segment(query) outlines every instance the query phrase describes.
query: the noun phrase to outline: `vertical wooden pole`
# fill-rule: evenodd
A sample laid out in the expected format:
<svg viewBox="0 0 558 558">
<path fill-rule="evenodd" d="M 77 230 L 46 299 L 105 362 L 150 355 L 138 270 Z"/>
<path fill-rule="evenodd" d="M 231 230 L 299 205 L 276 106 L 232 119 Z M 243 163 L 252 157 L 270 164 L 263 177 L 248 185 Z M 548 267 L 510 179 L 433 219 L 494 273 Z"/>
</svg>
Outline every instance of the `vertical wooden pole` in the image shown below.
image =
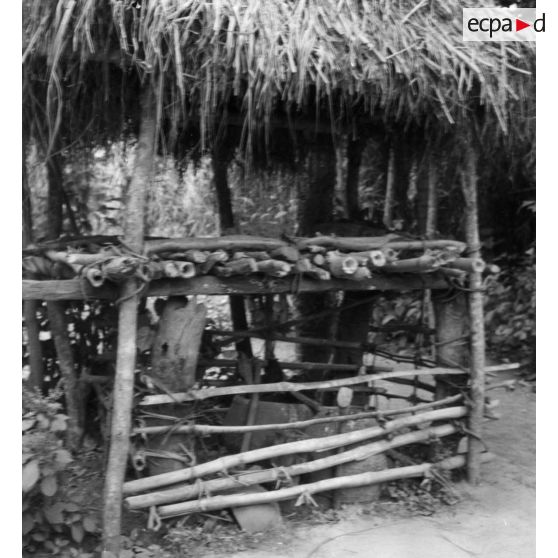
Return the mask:
<svg viewBox="0 0 558 558">
<path fill-rule="evenodd" d="M 103 549 L 118 556 L 120 549 L 121 511 L 122 490 L 129 448 L 136 353 L 137 314 L 139 299 L 137 294 L 138 285 L 136 279 L 132 278 L 123 285 L 119 313 L 116 371 L 113 395 L 113 406 L 110 447 L 104 489 L 103 532 Z M 143 250 L 145 204 L 147 188 L 151 180 L 155 150 L 156 121 L 151 90 L 148 84 L 142 95 L 141 104 L 141 122 L 133 175 L 131 180 L 125 218 L 124 237 L 126 244 L 133 250 L 139 253 Z"/>
<path fill-rule="evenodd" d="M 469 428 L 470 432 L 467 465 L 468 481 L 473 484 L 477 484 L 480 480 L 480 454 L 483 448 L 481 440 L 484 405 L 485 381 L 484 369 L 485 365 L 485 349 L 482 280 L 482 273 L 475 272 L 470 274 L 469 284 L 470 290 L 468 301 L 471 333 L 471 360 L 470 364 L 471 386 L 471 406 L 469 420 Z M 468 256 L 473 258 L 480 257 L 481 251 L 478 220 L 477 176 L 477 155 L 470 141 L 465 152 L 466 159 L 465 172 L 462 178 L 462 186 L 465 203 L 465 215 L 466 239 L 468 246 Z"/>
<path fill-rule="evenodd" d="M 438 170 L 436 164 L 436 159 L 431 147 L 428 156 L 427 180 L 426 203 L 426 209 L 424 229 L 424 235 L 426 239 L 433 239 L 435 235 L 437 227 L 437 212 L 438 194 L 437 190 L 438 178 Z M 435 325 L 434 310 L 432 300 L 432 290 L 426 289 L 423 295 L 423 309 L 426 314 L 426 321 L 429 329 L 434 329 Z M 431 356 L 435 361 L 437 356 L 435 346 L 433 343 L 431 352 Z M 419 198 L 419 205 L 421 200 Z"/>
</svg>

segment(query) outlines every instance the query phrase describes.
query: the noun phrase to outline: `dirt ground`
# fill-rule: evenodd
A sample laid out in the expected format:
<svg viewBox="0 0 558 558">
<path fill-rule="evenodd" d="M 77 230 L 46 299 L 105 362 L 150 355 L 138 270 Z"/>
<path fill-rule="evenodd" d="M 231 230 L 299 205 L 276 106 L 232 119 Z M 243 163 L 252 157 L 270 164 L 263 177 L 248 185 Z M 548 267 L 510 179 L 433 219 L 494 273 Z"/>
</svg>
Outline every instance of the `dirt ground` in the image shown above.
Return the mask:
<svg viewBox="0 0 558 558">
<path fill-rule="evenodd" d="M 245 552 L 211 553 L 199 549 L 198 557 L 209 558 L 392 558 L 529 558 L 535 555 L 535 395 L 530 386 L 521 385 L 513 392 L 499 391 L 491 395 L 501 403 L 497 409 L 502 419 L 487 421 L 485 442 L 496 458 L 483 466 L 483 480 L 480 486 L 472 487 L 464 482 L 455 486 L 460 499 L 453 505 L 440 507 L 433 513 L 428 510 L 427 515 L 403 513 L 397 506 L 391 512 L 387 506 L 350 507 L 341 511 L 337 520 L 314 525 L 307 521 L 287 521 L 280 533 L 262 537 L 257 547 Z"/>
</svg>

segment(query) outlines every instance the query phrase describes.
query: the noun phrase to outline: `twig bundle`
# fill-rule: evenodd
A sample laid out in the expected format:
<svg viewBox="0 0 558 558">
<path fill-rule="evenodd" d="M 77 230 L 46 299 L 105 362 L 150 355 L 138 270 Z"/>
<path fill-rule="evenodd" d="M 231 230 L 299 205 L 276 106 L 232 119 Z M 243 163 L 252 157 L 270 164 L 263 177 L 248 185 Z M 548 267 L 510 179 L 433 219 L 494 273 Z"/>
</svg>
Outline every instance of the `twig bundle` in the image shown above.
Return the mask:
<svg viewBox="0 0 558 558">
<path fill-rule="evenodd" d="M 381 237 L 322 237 L 293 239 L 290 243 L 276 239 L 237 235 L 214 238 L 192 238 L 146 241 L 145 255 L 134 254 L 118 243 L 98 247 L 98 253 L 78 251 L 79 247 L 68 241 L 65 251 L 63 240 L 32 248 L 33 255 L 23 258 L 24 274 L 34 278 L 66 278 L 82 276 L 95 288 L 102 286 L 106 280 L 119 283 L 134 275 L 143 281 L 165 278 L 176 279 L 188 279 L 196 276 L 213 275 L 222 278 L 259 274 L 274 278 L 302 276 L 319 281 L 335 279 L 349 279 L 353 281 L 367 281 L 377 274 L 402 273 L 428 273 L 444 267 L 450 274 L 483 270 L 484 264 L 481 259 L 459 258 L 465 244 L 450 240 L 408 240 L 392 235 Z M 87 244 L 84 238 L 82 245 L 91 250 L 92 244 Z M 402 253 L 405 257 L 398 259 Z"/>
</svg>

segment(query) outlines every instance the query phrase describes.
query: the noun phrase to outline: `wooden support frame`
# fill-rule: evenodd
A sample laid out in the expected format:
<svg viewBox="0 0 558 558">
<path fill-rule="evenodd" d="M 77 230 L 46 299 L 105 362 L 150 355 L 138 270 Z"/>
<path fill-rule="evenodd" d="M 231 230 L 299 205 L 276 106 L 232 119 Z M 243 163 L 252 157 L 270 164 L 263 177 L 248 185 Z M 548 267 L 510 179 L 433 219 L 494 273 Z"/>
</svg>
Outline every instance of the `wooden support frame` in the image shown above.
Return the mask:
<svg viewBox="0 0 558 558">
<path fill-rule="evenodd" d="M 303 278 L 295 282 L 292 278 L 269 279 L 255 276 L 222 278 L 207 276 L 194 277 L 190 279 L 164 279 L 152 281 L 140 296 L 228 295 L 235 294 L 243 295 L 339 291 L 402 291 L 432 289 L 448 289 L 448 284 L 442 272 L 401 276 L 397 275 L 375 276 L 371 279 L 362 281 L 335 279 L 327 281 L 317 281 Z M 77 278 L 66 280 L 22 280 L 22 300 L 85 300 L 89 299 L 116 300 L 120 295 L 116 285 L 106 284 L 98 288 L 93 288 L 86 280 Z"/>
<path fill-rule="evenodd" d="M 121 302 L 119 308 L 117 357 L 115 381 L 114 385 L 110 448 L 105 478 L 103 518 L 103 550 L 116 555 L 120 554 L 121 541 L 122 492 L 129 450 L 132 414 L 134 377 L 137 348 L 137 317 L 139 301 L 138 281 L 133 277 L 125 282 L 119 295 Z M 142 253 L 144 238 L 144 220 L 147 189 L 152 176 L 156 137 L 156 117 L 152 91 L 146 86 L 141 99 L 142 113 L 135 167 L 130 186 L 124 238 L 128 247 L 138 253 Z"/>
</svg>

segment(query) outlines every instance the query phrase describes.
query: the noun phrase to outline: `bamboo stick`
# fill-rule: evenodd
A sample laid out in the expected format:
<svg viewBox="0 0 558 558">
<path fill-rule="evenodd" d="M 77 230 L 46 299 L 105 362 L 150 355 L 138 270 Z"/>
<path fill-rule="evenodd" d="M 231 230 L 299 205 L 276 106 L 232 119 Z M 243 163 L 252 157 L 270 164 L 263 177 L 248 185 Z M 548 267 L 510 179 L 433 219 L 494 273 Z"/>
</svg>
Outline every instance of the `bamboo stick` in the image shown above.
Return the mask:
<svg viewBox="0 0 558 558">
<path fill-rule="evenodd" d="M 243 257 L 244 258 L 234 259 L 223 264 L 223 268 L 231 270 L 232 275 L 247 275 L 258 271 L 257 262 L 253 258 Z"/>
<path fill-rule="evenodd" d="M 138 509 L 181 501 L 185 501 L 197 498 L 204 494 L 211 494 L 245 486 L 274 482 L 290 477 L 294 477 L 329 468 L 354 461 L 361 460 L 384 452 L 390 449 L 415 443 L 427 441 L 433 437 L 438 438 L 450 435 L 457 431 L 457 427 L 448 424 L 416 431 L 396 436 L 389 440 L 382 440 L 359 446 L 355 448 L 341 452 L 335 455 L 289 466 L 259 471 L 251 471 L 228 476 L 224 478 L 206 480 L 196 483 L 141 495 L 127 497 L 124 502 L 129 509 Z"/>
<path fill-rule="evenodd" d="M 355 258 L 334 252 L 328 252 L 326 256 L 326 262 L 330 272 L 331 272 L 332 276 L 339 278 L 347 278 L 353 275 L 359 267 L 357 260 Z"/>
<path fill-rule="evenodd" d="M 195 264 L 202 264 L 206 262 L 209 256 L 206 252 L 201 251 L 192 249 L 193 250 L 187 250 L 181 254 L 185 260 Z M 176 259 L 171 257 L 170 259 Z"/>
<path fill-rule="evenodd" d="M 468 272 L 482 273 L 485 270 L 486 266 L 485 262 L 479 258 L 458 258 L 446 264 L 450 268 L 462 270 Z"/>
<path fill-rule="evenodd" d="M 347 278 L 353 281 L 364 281 L 370 279 L 372 276 L 371 270 L 366 267 L 360 266 L 362 267 L 358 267 L 356 271 L 351 275 Z"/>
<path fill-rule="evenodd" d="M 385 254 L 380 250 L 369 250 L 371 251 L 353 252 L 346 254 L 356 259 L 360 265 L 375 267 L 383 267 L 387 263 L 387 259 Z"/>
<path fill-rule="evenodd" d="M 175 261 L 166 261 L 162 263 L 162 265 L 163 271 L 165 276 L 171 278 L 175 278 L 179 277 L 179 272 L 174 262 Z"/>
<path fill-rule="evenodd" d="M 318 245 L 328 248 L 351 252 L 357 252 L 367 250 L 383 250 L 387 248 L 394 250 L 418 250 L 452 248 L 456 249 L 460 253 L 466 249 L 466 244 L 462 242 L 453 240 L 405 240 L 395 235 L 396 236 L 376 237 L 334 237 L 322 236 L 306 239 L 302 239 L 297 242 L 299 249 L 306 249 L 313 244 Z"/>
<path fill-rule="evenodd" d="M 294 268 L 295 272 L 300 273 L 307 273 L 311 272 L 312 268 L 312 264 L 309 258 L 305 257 L 302 257 L 294 264 Z"/>
<path fill-rule="evenodd" d="M 277 239 L 243 235 L 231 235 L 219 237 L 208 237 L 156 240 L 147 240 L 145 243 L 145 250 L 146 254 L 151 254 L 174 251 L 195 250 L 206 250 L 210 251 L 217 250 L 261 250 L 266 251 L 288 246 L 287 242 Z"/>
<path fill-rule="evenodd" d="M 256 262 L 258 272 L 262 272 L 269 276 L 276 277 L 284 277 L 291 273 L 292 269 L 292 265 L 284 261 L 273 259 L 269 259 Z"/>
<path fill-rule="evenodd" d="M 452 240 L 406 240 L 395 234 L 381 237 L 345 237 L 319 236 L 311 238 L 301 238 L 295 239 L 296 248 L 303 251 L 311 246 L 349 251 L 378 250 L 388 247 L 394 250 L 422 250 L 432 248 L 443 248 L 453 246 L 462 252 L 466 247 L 464 243 Z M 263 237 L 236 235 L 218 237 L 146 240 L 146 255 L 165 252 L 182 252 L 188 250 L 204 250 L 211 251 L 220 249 L 238 251 L 246 250 L 259 251 L 270 251 L 293 246 L 282 240 Z"/>
<path fill-rule="evenodd" d="M 300 391 L 356 385 L 373 381 L 391 378 L 422 375 L 437 375 L 441 374 L 450 375 L 463 375 L 462 370 L 442 368 L 433 368 L 421 370 L 405 370 L 372 374 L 368 374 L 334 380 L 302 383 L 280 382 L 257 385 L 242 385 L 208 389 L 194 390 L 183 393 L 162 394 L 146 396 L 140 401 L 138 405 L 155 405 L 167 403 L 179 403 L 189 401 L 195 401 L 228 395 L 259 393 L 296 392 Z"/>
<path fill-rule="evenodd" d="M 300 255 L 298 249 L 292 246 L 285 246 L 272 250 L 270 254 L 271 258 L 274 259 L 284 260 L 293 263 L 299 260 Z"/>
<path fill-rule="evenodd" d="M 259 394 L 256 393 L 251 396 L 247 415 L 246 426 L 253 426 L 255 422 L 257 414 L 259 401 Z M 241 448 L 241 452 L 249 451 L 252 438 L 253 431 L 249 430 L 245 432 L 242 441 Z M 259 362 L 255 361 L 252 368 L 253 372 L 253 381 L 255 385 L 259 385 L 261 378 L 261 372 L 262 368 Z"/>
<path fill-rule="evenodd" d="M 303 494 L 309 495 L 321 492 L 390 482 L 394 480 L 425 476 L 433 470 L 449 470 L 463 467 L 466 459 L 462 456 L 454 456 L 435 463 L 428 463 L 384 470 L 377 472 L 367 472 L 349 476 L 326 479 L 309 484 L 299 485 L 263 493 L 223 495 L 175 504 L 160 506 L 157 511 L 159 517 L 166 518 L 233 507 L 247 506 L 292 499 Z M 481 455 L 481 462 L 485 463 L 493 459 L 493 454 L 485 453 Z"/>
<path fill-rule="evenodd" d="M 404 408 L 382 411 L 368 411 L 340 416 L 336 415 L 315 418 L 304 421 L 299 421 L 287 423 L 275 423 L 247 426 L 231 426 L 191 424 L 187 425 L 151 426 L 134 428 L 133 434 L 143 435 L 160 434 L 168 432 L 175 433 L 206 435 L 215 434 L 224 434 L 267 431 L 272 430 L 288 430 L 293 429 L 302 430 L 313 425 L 379 417 L 384 418 L 421 411 L 438 407 L 442 407 L 459 402 L 464 398 L 461 394 L 452 396 L 427 403 L 423 403 Z M 316 403 L 314 410 L 319 410 L 320 406 Z"/>
<path fill-rule="evenodd" d="M 324 254 L 320 253 L 316 254 L 312 257 L 312 263 L 317 266 L 320 267 L 324 266 L 326 263 L 326 258 Z"/>
<path fill-rule="evenodd" d="M 404 260 L 397 260 L 385 265 L 382 271 L 391 272 L 396 272 L 400 273 L 405 272 L 417 273 L 426 271 L 430 271 L 436 268 L 437 266 L 436 258 L 430 255 L 424 255 L 417 258 L 413 258 Z"/>
<path fill-rule="evenodd" d="M 354 364 L 329 363 L 295 362 L 290 362 L 278 361 L 277 364 L 282 368 L 289 370 L 295 370 L 318 371 L 328 370 L 348 372 L 356 372 L 362 370 L 361 366 Z M 236 366 L 236 360 L 232 359 L 210 359 L 206 360 L 200 360 L 200 365 L 205 366 L 232 367 Z M 364 368 L 369 373 L 376 372 L 388 372 L 393 371 L 393 367 L 369 366 Z M 322 346 L 316 342 L 315 346 Z M 327 342 L 323 346 L 327 347 Z M 328 345 L 332 347 L 335 345 Z"/>
<path fill-rule="evenodd" d="M 105 278 L 100 268 L 95 267 L 91 267 L 86 270 L 85 274 L 85 278 L 88 280 L 92 287 L 97 288 L 101 287 L 105 283 Z"/>
<path fill-rule="evenodd" d="M 203 275 L 209 273 L 216 264 L 221 263 L 228 261 L 229 257 L 227 253 L 223 250 L 217 250 L 209 254 L 205 262 L 202 263 L 197 266 L 198 274 Z"/>
<path fill-rule="evenodd" d="M 331 275 L 329 271 L 318 266 L 312 265 L 310 270 L 303 272 L 306 276 L 319 281 L 328 281 L 331 279 Z"/>
<path fill-rule="evenodd" d="M 194 263 L 187 261 L 181 262 L 183 261 L 175 261 L 173 262 L 176 267 L 179 275 L 178 276 L 184 279 L 188 279 L 196 275 L 196 271 Z"/>
<path fill-rule="evenodd" d="M 296 441 L 258 449 L 239 454 L 224 456 L 215 460 L 196 466 L 127 482 L 124 486 L 125 493 L 130 494 L 149 490 L 163 486 L 191 480 L 207 475 L 229 470 L 231 468 L 281 456 L 318 451 L 324 451 L 352 444 L 391 433 L 403 428 L 437 420 L 447 420 L 460 418 L 467 415 L 467 407 L 451 407 L 448 408 L 425 412 L 417 415 L 396 419 L 383 425 L 331 436 Z"/>
</svg>

